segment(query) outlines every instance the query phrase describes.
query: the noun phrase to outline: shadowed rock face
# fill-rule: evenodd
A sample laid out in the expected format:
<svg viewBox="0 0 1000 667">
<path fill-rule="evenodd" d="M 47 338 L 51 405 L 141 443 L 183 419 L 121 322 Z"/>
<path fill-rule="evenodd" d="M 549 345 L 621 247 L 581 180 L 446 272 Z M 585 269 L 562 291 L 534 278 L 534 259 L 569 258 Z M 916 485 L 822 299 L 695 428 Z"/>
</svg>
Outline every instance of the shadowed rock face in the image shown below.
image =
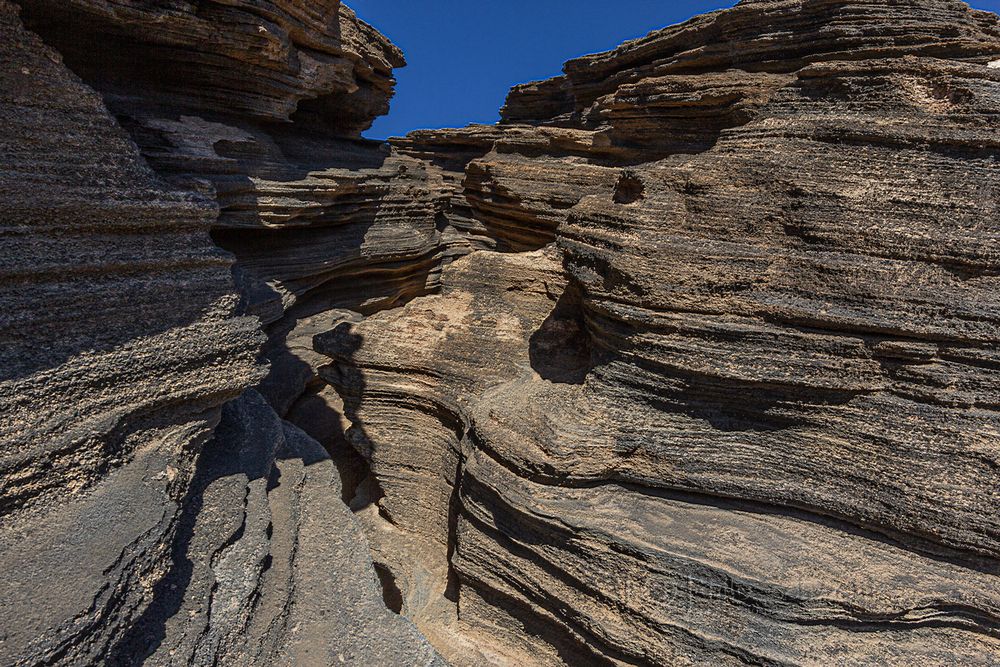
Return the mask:
<svg viewBox="0 0 1000 667">
<path fill-rule="evenodd" d="M 713 665 L 992 665 L 1000 662 L 1000 501 L 998 172 L 1000 26 L 996 17 L 949 0 L 751 0 L 565 65 L 564 76 L 512 89 L 499 125 L 417 132 L 383 145 L 358 137 L 388 105 L 400 52 L 336 0 L 177 2 L 0 0 L 0 200 L 9 223 L 2 230 L 0 312 L 0 565 L 0 663 L 6 664 Z"/>
<path fill-rule="evenodd" d="M 6 574 L 0 592 L 0 663 L 5 665 L 178 664 L 442 664 L 439 656 L 409 621 L 387 609 L 361 527 L 345 504 L 341 474 L 319 442 L 281 418 L 315 378 L 285 337 L 318 325 L 296 319 L 342 305 L 377 308 L 425 291 L 440 235 L 420 163 L 356 138 L 389 103 L 392 67 L 403 64 L 397 49 L 337 2 L 57 2 L 0 0 L 0 200 L 3 211 L 0 304 L 0 562 Z M 306 425 L 337 423 L 318 390 L 299 419 Z M 354 275 L 364 286 L 329 285 Z"/>
<path fill-rule="evenodd" d="M 197 193 L 177 191 L 156 176 L 95 94 L 64 67 L 58 54 L 22 28 L 14 6 L 4 1 L 0 5 L 0 193 L 3 211 L 0 302 L 0 434 L 0 562 L 5 573 L 0 605 L 0 660 L 3 664 L 86 663 L 106 654 L 150 600 L 154 583 L 165 571 L 176 518 L 201 445 L 210 438 L 222 405 L 262 376 L 255 358 L 262 339 L 254 319 L 235 316 L 238 297 L 229 278 L 230 259 L 212 244 L 208 231 L 217 211 L 213 201 Z"/>
</svg>

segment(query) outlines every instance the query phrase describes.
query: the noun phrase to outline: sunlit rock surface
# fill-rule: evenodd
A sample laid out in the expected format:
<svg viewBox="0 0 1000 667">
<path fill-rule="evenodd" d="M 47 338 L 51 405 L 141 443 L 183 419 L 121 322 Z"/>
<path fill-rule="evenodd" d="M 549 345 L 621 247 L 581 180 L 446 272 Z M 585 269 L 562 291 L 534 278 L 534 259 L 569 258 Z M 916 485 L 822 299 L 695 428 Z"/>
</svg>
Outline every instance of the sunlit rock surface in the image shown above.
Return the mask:
<svg viewBox="0 0 1000 667">
<path fill-rule="evenodd" d="M 475 253 L 445 269 L 441 293 L 317 338 L 316 346 L 335 360 L 323 374 L 345 397 L 351 442 L 371 461 L 380 496 L 372 518 L 407 534 L 373 543 L 400 581 L 404 608 L 456 663 L 627 664 L 991 664 L 999 660 L 997 365 L 998 340 L 997 113 L 1000 108 L 1000 29 L 995 16 L 950 1 L 832 2 L 750 2 L 567 64 L 565 77 L 513 89 L 499 126 L 419 132 L 393 142 L 400 152 L 429 161 L 448 183 L 448 210 L 482 247 L 514 254 Z M 449 571 L 429 586 L 421 569 L 437 572 L 446 557 Z M 456 603 L 457 614 L 442 613 L 438 597 Z"/>
<path fill-rule="evenodd" d="M 751 0 L 565 65 L 564 76 L 513 88 L 498 125 L 415 132 L 384 144 L 359 138 L 388 105 L 401 52 L 336 0 L 177 2 L 0 0 L 0 201 L 3 207 L 0 415 L 5 448 L 0 456 L 0 660 L 3 664 L 456 665 L 993 665 L 1000 662 L 1000 501 L 998 172 L 1000 26 L 996 16 L 951 0 Z"/>
</svg>

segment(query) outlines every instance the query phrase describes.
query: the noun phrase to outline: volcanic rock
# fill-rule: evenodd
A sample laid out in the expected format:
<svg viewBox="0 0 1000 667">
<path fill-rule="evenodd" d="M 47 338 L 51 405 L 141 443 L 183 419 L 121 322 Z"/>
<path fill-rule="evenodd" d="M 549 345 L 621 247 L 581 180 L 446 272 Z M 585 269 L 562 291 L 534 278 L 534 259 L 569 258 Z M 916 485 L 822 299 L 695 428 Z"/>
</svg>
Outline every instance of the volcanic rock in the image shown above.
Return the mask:
<svg viewBox="0 0 1000 667">
<path fill-rule="evenodd" d="M 504 256 L 478 251 L 445 269 L 441 292 L 315 339 L 335 363 L 321 374 L 346 397 L 349 439 L 369 460 L 380 487 L 376 515 L 408 536 L 372 541 L 377 555 L 397 574 L 407 612 L 455 664 L 479 664 L 461 641 L 470 637 L 503 664 L 990 664 L 1000 659 L 998 593 L 996 350 L 998 341 L 997 150 L 1000 32 L 996 17 L 949 1 L 816 2 L 749 1 L 566 65 L 564 77 L 514 88 L 497 127 L 419 132 L 394 142 L 400 151 L 432 162 L 445 175 L 456 210 Z M 440 571 L 443 553 L 449 569 L 430 588 L 416 571 Z M 452 616 L 438 611 L 441 596 L 458 605 Z"/>
<path fill-rule="evenodd" d="M 955 0 L 750 0 L 567 64 L 561 77 L 514 87 L 496 125 L 421 131 L 384 143 L 360 138 L 390 100 L 400 51 L 338 1 L 112 2 L 101 0 L 0 0 L 0 198 L 9 223 L 2 231 L 0 418 L 6 446 L 0 459 L 0 660 L 3 664 L 716 665 L 992 665 L 1000 662 L 1000 403 L 1000 232 L 997 206 L 1000 100 L 1000 20 Z"/>
<path fill-rule="evenodd" d="M 345 504 L 339 475 L 327 450 L 279 416 L 250 386 L 259 383 L 278 406 L 294 403 L 313 375 L 274 387 L 305 363 L 277 335 L 264 336 L 261 323 L 301 334 L 297 320 L 281 318 L 314 287 L 338 272 L 360 274 L 371 264 L 387 264 L 370 289 L 349 291 L 349 304 L 397 300 L 431 272 L 425 267 L 397 268 L 411 257 L 428 255 L 436 231 L 433 213 L 408 215 L 410 180 L 421 184 L 419 163 L 390 157 L 378 145 L 350 140 L 388 106 L 392 67 L 403 64 L 396 48 L 338 3 L 133 3 L 24 1 L 20 7 L 0 0 L 0 198 L 7 221 L 2 252 L 0 422 L 5 445 L 0 464 L 0 560 L 7 573 L 0 594 L 0 661 L 4 664 L 440 664 L 440 658 L 409 621 L 387 610 L 365 539 Z M 313 232 L 332 239 L 337 253 L 259 257 L 254 229 L 298 229 L 323 216 L 340 228 Z M 318 123 L 317 138 L 305 146 L 294 128 L 266 129 L 294 114 L 298 123 Z M 398 205 L 407 222 L 385 223 L 377 210 L 383 200 L 386 212 Z M 365 230 L 395 247 L 364 250 Z M 317 146 L 328 154 L 323 162 L 294 161 Z M 223 229 L 250 228 L 231 244 Z M 399 176 L 397 189 L 379 185 Z M 259 359 L 261 347 L 276 363 Z"/>
</svg>

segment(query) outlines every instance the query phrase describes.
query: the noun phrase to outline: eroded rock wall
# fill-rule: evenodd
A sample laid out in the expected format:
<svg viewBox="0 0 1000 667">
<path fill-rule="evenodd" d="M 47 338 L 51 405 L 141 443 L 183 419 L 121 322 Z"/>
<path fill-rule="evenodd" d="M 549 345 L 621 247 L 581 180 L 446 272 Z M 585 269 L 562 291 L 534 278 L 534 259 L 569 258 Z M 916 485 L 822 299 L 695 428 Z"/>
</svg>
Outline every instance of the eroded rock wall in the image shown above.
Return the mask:
<svg viewBox="0 0 1000 667">
<path fill-rule="evenodd" d="M 441 292 L 319 336 L 315 346 L 335 361 L 321 373 L 344 396 L 351 442 L 370 460 L 380 496 L 364 516 L 375 552 L 398 578 L 403 608 L 453 662 L 471 664 L 991 664 L 1000 660 L 996 369 L 998 261 L 996 246 L 1000 27 L 995 16 L 946 0 L 893 2 L 757 0 L 567 64 L 564 77 L 514 88 L 497 127 L 418 132 L 393 142 L 400 152 L 429 162 L 447 185 L 444 215 L 468 232 L 477 251 L 445 268 Z"/>
<path fill-rule="evenodd" d="M 311 368 L 310 315 L 337 322 L 340 306 L 375 310 L 426 292 L 436 269 L 440 232 L 421 163 L 357 137 L 389 105 L 393 68 L 404 64 L 397 49 L 338 2 L 52 2 L 0 2 L 0 202 L 3 209 L 0 410 L 0 560 L 6 572 L 0 594 L 0 663 L 13 665 L 168 664 L 441 664 L 441 659 L 411 623 L 387 608 L 361 527 L 343 501 L 355 495 L 322 444 L 283 418 L 294 406 L 304 426 L 331 445 L 332 432 L 315 427 L 336 422 Z M 311 384 L 306 408 L 296 406 Z"/>
<path fill-rule="evenodd" d="M 11 664 L 94 662 L 114 645 L 151 599 L 153 585 L 169 565 L 169 546 L 200 447 L 212 434 L 221 406 L 263 375 L 255 360 L 262 338 L 253 319 L 235 315 L 238 298 L 229 276 L 230 259 L 213 245 L 208 232 L 218 210 L 212 200 L 197 193 L 180 191 L 159 179 L 106 109 L 100 97 L 67 70 L 58 54 L 22 27 L 15 5 L 0 2 L 0 92 L 0 200 L 3 206 L 2 279 L 0 426 L 4 444 L 0 462 L 0 558 L 5 572 L 0 617 L 0 662 Z"/>
<path fill-rule="evenodd" d="M 514 88 L 497 125 L 417 132 L 383 145 L 359 136 L 388 105 L 400 51 L 338 1 L 139 2 L 0 0 L 0 202 L 4 208 L 0 399 L 0 560 L 8 574 L 0 594 L 0 660 L 5 664 L 614 664 L 991 665 L 1000 661 L 997 403 L 997 120 L 1000 109 L 1000 32 L 997 17 L 949 0 L 751 0 L 568 64 L 563 76 Z"/>
</svg>

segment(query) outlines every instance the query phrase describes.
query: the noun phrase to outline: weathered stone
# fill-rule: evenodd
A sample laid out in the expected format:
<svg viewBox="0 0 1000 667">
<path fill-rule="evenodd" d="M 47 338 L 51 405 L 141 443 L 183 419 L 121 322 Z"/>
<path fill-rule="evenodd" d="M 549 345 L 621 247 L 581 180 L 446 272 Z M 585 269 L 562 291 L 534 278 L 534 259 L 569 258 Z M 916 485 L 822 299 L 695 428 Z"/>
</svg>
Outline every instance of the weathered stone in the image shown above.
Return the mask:
<svg viewBox="0 0 1000 667">
<path fill-rule="evenodd" d="M 161 3 L 23 0 L 23 28 L 10 2 L 0 0 L 0 199 L 12 222 L 4 230 L 0 422 L 7 446 L 0 462 L 0 561 L 8 572 L 0 606 L 0 659 L 6 664 L 349 664 L 992 665 L 1000 661 L 1000 483 L 998 169 L 1000 22 L 955 0 L 751 0 L 567 64 L 562 76 L 511 90 L 499 125 L 416 132 L 383 145 L 358 138 L 389 102 L 399 51 L 337 1 Z"/>
<path fill-rule="evenodd" d="M 257 665 L 292 664 L 392 664 L 425 665 L 444 664 L 411 624 L 386 608 L 365 539 L 356 520 L 341 500 L 340 478 L 326 450 L 299 429 L 279 418 L 260 394 L 252 390 L 227 406 L 213 441 L 203 450 L 174 546 L 173 567 L 158 585 L 156 600 L 111 659 L 119 663 Z"/>
<path fill-rule="evenodd" d="M 261 380 L 271 402 L 286 412 L 316 380 L 310 336 L 336 315 L 304 303 L 319 283 L 380 263 L 405 276 L 373 277 L 369 291 L 333 286 L 329 302 L 377 307 L 426 289 L 437 232 L 432 203 L 411 205 L 406 193 L 424 185 L 420 163 L 352 138 L 388 105 L 392 67 L 402 62 L 395 48 L 338 3 L 121 3 L 24 1 L 21 7 L 0 0 L 0 199 L 6 218 L 0 264 L 4 284 L 0 299 L 0 431 L 5 437 L 0 469 L 0 559 L 7 573 L 0 595 L 0 661 L 4 664 L 441 664 L 437 654 L 409 622 L 388 610 L 364 538 L 344 502 L 339 473 L 321 446 L 278 416 L 257 392 L 240 393 Z M 310 256 L 274 249 L 294 245 L 295 231 L 271 241 L 268 256 L 258 251 L 265 229 L 296 230 L 317 222 L 344 230 L 313 230 L 336 251 Z M 264 352 L 275 361 L 268 377 L 258 354 L 265 339 L 258 319 L 271 326 Z M 427 256 L 427 266 L 410 269 L 398 269 L 414 256 Z M 294 120 L 290 127 L 268 131 L 270 121 Z M 378 208 L 400 211 L 386 224 Z M 307 317 L 285 315 L 297 306 Z"/>
<path fill-rule="evenodd" d="M 252 319 L 234 316 L 238 298 L 229 279 L 230 258 L 213 246 L 208 233 L 217 210 L 211 199 L 168 187 L 147 165 L 98 97 L 65 68 L 59 55 L 22 27 L 13 5 L 0 1 L 0 202 L 4 217 L 0 255 L 0 435 L 0 562 L 5 573 L 0 593 L 0 662 L 6 664 L 95 662 L 123 635 L 149 602 L 155 582 L 164 571 L 181 500 L 191 478 L 198 449 L 211 435 L 222 405 L 262 376 L 254 358 L 262 340 Z"/>
<path fill-rule="evenodd" d="M 443 210 L 465 219 L 476 245 L 518 254 L 476 252 L 444 269 L 441 292 L 317 338 L 317 347 L 335 360 L 322 374 L 344 395 L 350 440 L 369 460 L 380 491 L 367 521 L 376 554 L 397 576 L 406 612 L 455 663 L 616 664 L 990 664 L 998 660 L 998 458 L 995 366 L 998 344 L 996 144 L 1000 80 L 988 65 L 1000 52 L 997 17 L 944 0 L 889 3 L 750 1 L 567 65 L 565 76 L 512 90 L 500 126 L 420 132 L 393 142 L 401 152 L 434 164 L 448 184 Z M 443 612 L 440 597 L 457 603 L 457 615 Z"/>
</svg>

